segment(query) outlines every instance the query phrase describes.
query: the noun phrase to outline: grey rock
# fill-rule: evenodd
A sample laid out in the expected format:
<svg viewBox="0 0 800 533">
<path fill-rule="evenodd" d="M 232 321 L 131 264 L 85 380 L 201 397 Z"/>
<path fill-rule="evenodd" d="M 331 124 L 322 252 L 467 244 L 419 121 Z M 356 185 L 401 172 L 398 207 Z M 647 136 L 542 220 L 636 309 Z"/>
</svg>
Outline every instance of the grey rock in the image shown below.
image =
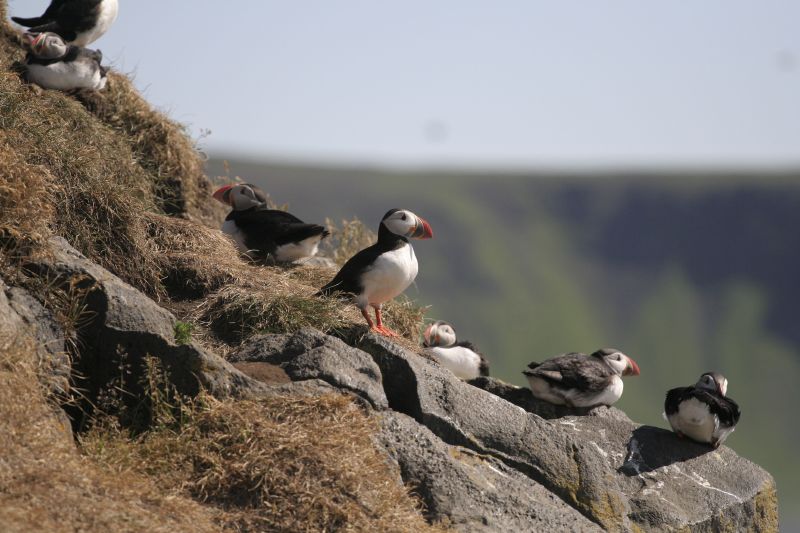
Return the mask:
<svg viewBox="0 0 800 533">
<path fill-rule="evenodd" d="M 36 341 L 40 380 L 52 397 L 64 399 L 68 393 L 70 387 L 71 361 L 66 349 L 65 335 L 61 327 L 50 312 L 42 304 L 26 291 L 18 287 L 6 288 L 5 294 L 8 298 L 8 304 L 16 312 L 25 328 Z"/>
<path fill-rule="evenodd" d="M 690 529 L 705 530 L 699 524 L 712 524 L 724 517 L 737 517 L 733 529 L 769 530 L 775 517 L 774 482 L 768 473 L 725 448 L 715 453 L 706 447 L 694 448 L 694 455 L 683 452 L 670 453 L 670 433 L 635 425 L 620 410 L 602 407 L 591 410 L 587 416 L 567 416 L 547 420 L 482 389 L 466 384 L 424 358 L 409 352 L 381 337 L 369 333 L 360 340 L 358 346 L 372 355 L 383 373 L 385 390 L 391 408 L 407 414 L 425 426 L 446 443 L 465 447 L 496 458 L 541 484 L 593 521 L 609 531 Z M 652 449 L 652 455 L 638 457 Z M 696 446 L 673 442 L 677 446 Z M 660 442 L 663 449 L 654 448 Z"/>
<path fill-rule="evenodd" d="M 459 531 L 470 532 L 514 531 L 519 532 L 564 531 L 602 531 L 600 527 L 590 521 L 539 484 L 495 458 L 477 453 L 469 449 L 445 444 L 429 430 L 406 415 L 389 410 L 381 415 L 381 430 L 376 438 L 398 464 L 403 481 L 414 489 L 424 502 L 426 518 L 432 521 L 445 521 Z"/>
<path fill-rule="evenodd" d="M 313 328 L 305 328 L 292 335 L 263 335 L 252 338 L 230 356 L 229 360 L 237 362 L 264 362 L 279 365 L 293 381 L 320 379 L 340 389 L 351 392 L 366 400 L 375 409 L 388 409 L 388 402 L 383 389 L 381 372 L 378 366 L 369 355 Z"/>
<path fill-rule="evenodd" d="M 80 356 L 75 371 L 86 378 L 81 384 L 91 399 L 120 374 L 120 367 L 126 365 L 132 374 L 125 384 L 135 395 L 143 370 L 142 359 L 149 355 L 159 359 L 176 389 L 183 394 L 195 395 L 201 386 L 218 397 L 239 397 L 262 393 L 266 389 L 263 384 L 244 375 L 221 358 L 194 344 L 176 345 L 174 335 L 175 317 L 142 293 L 103 268 L 87 259 L 68 244 L 63 238 L 56 237 L 49 240 L 51 255 L 26 266 L 30 271 L 70 291 L 82 299 L 86 312 L 78 333 L 79 337 Z"/>
</svg>

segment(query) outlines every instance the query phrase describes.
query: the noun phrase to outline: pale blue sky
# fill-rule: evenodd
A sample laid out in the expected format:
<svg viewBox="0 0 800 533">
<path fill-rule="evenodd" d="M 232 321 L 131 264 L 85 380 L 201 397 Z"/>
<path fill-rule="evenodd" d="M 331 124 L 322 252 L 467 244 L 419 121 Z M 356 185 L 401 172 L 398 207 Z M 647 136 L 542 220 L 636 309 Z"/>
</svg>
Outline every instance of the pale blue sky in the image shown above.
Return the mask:
<svg viewBox="0 0 800 533">
<path fill-rule="evenodd" d="M 203 128 L 213 132 L 200 143 L 210 151 L 238 152 L 255 156 L 418 165 L 587 166 L 800 165 L 800 2 L 793 0 L 702 0 L 686 2 L 632 0 L 402 1 L 309 0 L 295 1 L 121 0 L 120 18 L 109 34 L 96 43 L 113 65 L 134 75 L 148 99 L 189 125 L 196 136 Z M 11 13 L 27 16 L 38 14 L 49 0 L 9 0 Z"/>
</svg>

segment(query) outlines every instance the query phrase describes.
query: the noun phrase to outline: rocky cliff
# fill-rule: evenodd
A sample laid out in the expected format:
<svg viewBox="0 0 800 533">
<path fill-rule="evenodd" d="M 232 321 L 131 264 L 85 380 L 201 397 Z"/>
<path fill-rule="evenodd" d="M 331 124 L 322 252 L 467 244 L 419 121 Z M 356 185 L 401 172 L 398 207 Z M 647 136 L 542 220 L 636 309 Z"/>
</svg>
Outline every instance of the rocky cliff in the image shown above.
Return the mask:
<svg viewBox="0 0 800 533">
<path fill-rule="evenodd" d="M 423 356 L 415 346 L 423 312 L 405 300 L 388 311 L 391 326 L 406 336 L 393 342 L 367 332 L 351 306 L 311 296 L 331 270 L 310 266 L 287 268 L 246 264 L 216 228 L 222 215 L 208 198 L 210 185 L 195 149 L 180 127 L 150 108 L 124 76 L 114 73 L 105 93 L 68 95 L 32 89 L 21 81 L 15 66 L 23 54 L 17 34 L 4 23 L 0 28 L 0 331 L 0 527 L 5 531 L 85 530 L 160 531 L 270 530 L 439 531 L 773 531 L 777 529 L 777 494 L 772 476 L 725 447 L 716 450 L 676 439 L 669 431 L 638 425 L 614 407 L 577 412 L 537 402 L 528 391 L 486 377 L 466 384 Z"/>
</svg>

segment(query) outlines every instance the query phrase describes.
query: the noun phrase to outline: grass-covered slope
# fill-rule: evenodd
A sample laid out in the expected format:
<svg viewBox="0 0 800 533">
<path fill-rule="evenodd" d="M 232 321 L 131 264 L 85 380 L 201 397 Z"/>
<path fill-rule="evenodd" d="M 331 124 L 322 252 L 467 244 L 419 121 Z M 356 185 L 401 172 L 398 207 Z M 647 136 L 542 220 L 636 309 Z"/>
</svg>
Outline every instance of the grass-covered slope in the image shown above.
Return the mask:
<svg viewBox="0 0 800 533">
<path fill-rule="evenodd" d="M 94 429 L 73 439 L 60 422 L 55 401 L 74 401 L 76 397 L 52 399 L 39 383 L 34 341 L 26 336 L 0 338 L 0 522 L 4 531 L 47 531 L 59 529 L 90 531 L 347 530 L 370 531 L 432 530 L 372 439 L 376 424 L 369 414 L 343 396 L 287 397 L 254 401 L 217 400 L 203 396 L 171 403 L 168 383 L 155 379 L 148 381 L 149 406 L 164 408 L 165 417 L 152 417 L 153 425 L 135 433 L 119 425 L 110 398 L 95 398 Z M 202 159 L 181 126 L 147 105 L 126 76 L 113 72 L 105 92 L 73 94 L 38 90 L 20 80 L 18 63 L 25 55 L 18 35 L 8 23 L 6 1 L 0 0 L 0 280 L 29 291 L 54 314 L 67 334 L 81 327 L 81 300 L 25 269 L 29 257 L 48 255 L 47 238 L 61 235 L 82 253 L 174 312 L 186 327 L 182 335 L 223 354 L 246 337 L 259 332 L 288 332 L 310 325 L 325 331 L 349 330 L 363 319 L 346 303 L 311 296 L 333 273 L 326 269 L 267 267 L 245 263 L 217 228 L 225 211 L 210 198 L 211 184 L 203 172 Z M 395 305 L 393 326 L 406 333 L 409 347 L 418 333 L 422 312 L 406 301 Z M 358 233 L 337 235 L 342 247 L 359 241 Z M 81 347 L 73 344 L 69 355 L 78 357 Z"/>
</svg>

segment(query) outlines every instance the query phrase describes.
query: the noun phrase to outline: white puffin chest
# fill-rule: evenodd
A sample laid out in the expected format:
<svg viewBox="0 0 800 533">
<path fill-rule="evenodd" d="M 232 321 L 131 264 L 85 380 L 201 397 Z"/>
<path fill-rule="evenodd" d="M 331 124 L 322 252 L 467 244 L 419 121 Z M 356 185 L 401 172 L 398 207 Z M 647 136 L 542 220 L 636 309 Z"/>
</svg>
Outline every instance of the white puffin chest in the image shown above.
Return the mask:
<svg viewBox="0 0 800 533">
<path fill-rule="evenodd" d="M 94 27 L 87 31 L 79 33 L 73 42 L 76 46 L 80 46 L 84 47 L 98 39 L 107 32 L 116 20 L 118 13 L 118 0 L 102 0 L 99 9 L 98 18 Z"/>
<path fill-rule="evenodd" d="M 81 89 L 102 90 L 106 84 L 106 78 L 102 76 L 100 69 L 96 62 L 86 59 L 81 59 L 71 62 L 59 62 L 47 65 L 30 64 L 26 65 L 28 80 L 46 89 L 65 90 Z"/>
<path fill-rule="evenodd" d="M 414 280 L 418 272 L 418 263 L 412 246 L 408 243 L 403 243 L 400 247 L 384 253 L 377 257 L 372 266 L 362 276 L 361 282 L 363 291 L 359 298 L 361 304 L 370 305 L 377 305 L 392 299 L 403 292 Z"/>
<path fill-rule="evenodd" d="M 479 355 L 473 351 L 463 346 L 455 346 L 451 347 L 434 347 L 429 349 L 429 352 L 439 364 L 450 370 L 457 377 L 461 379 L 468 380 L 476 378 L 480 376 L 480 370 L 481 360 Z"/>
</svg>

